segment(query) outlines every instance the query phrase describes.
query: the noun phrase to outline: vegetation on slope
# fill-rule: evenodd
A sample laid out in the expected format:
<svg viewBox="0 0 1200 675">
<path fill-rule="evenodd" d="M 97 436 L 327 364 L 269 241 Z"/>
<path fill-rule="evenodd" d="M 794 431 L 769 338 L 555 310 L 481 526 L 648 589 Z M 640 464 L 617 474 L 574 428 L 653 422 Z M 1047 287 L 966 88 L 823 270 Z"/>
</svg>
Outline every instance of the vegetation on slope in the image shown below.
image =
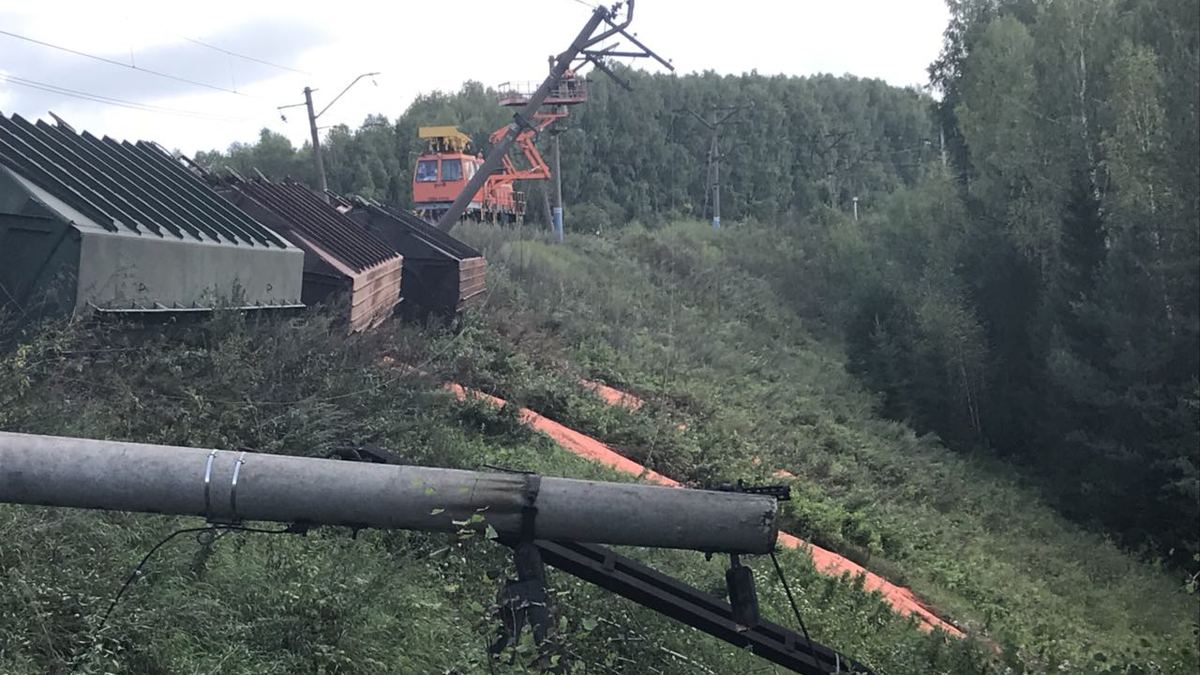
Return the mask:
<svg viewBox="0 0 1200 675">
<path fill-rule="evenodd" d="M 655 232 L 634 229 L 612 239 L 578 238 L 565 248 L 481 228 L 468 233 L 510 280 L 492 293 L 488 312 L 513 359 L 537 363 L 536 374 L 561 369 L 628 389 L 650 401 L 638 414 L 603 406 L 586 394 L 565 396 L 541 375 L 526 383 L 503 367 L 479 367 L 493 352 L 478 353 L 461 375 L 499 373 L 477 382 L 607 441 L 664 474 L 698 483 L 751 475 L 769 481 L 772 469 L 785 468 L 798 475 L 787 522 L 797 534 L 842 552 L 895 581 L 906 583 L 966 628 L 988 635 L 1034 668 L 1082 669 L 1107 662 L 1194 664 L 1195 599 L 1183 592 L 1183 573 L 1169 574 L 1124 552 L 1101 535 L 1084 532 L 1060 516 L 1012 470 L 980 453 L 965 456 L 949 451 L 933 436 L 919 436 L 906 426 L 879 418 L 880 404 L 844 370 L 845 357 L 817 322 L 803 321 L 790 307 L 787 297 L 803 295 L 796 276 L 782 277 L 794 252 L 789 229 L 747 224 L 717 233 L 700 224 L 678 224 Z M 773 289 L 787 284 L 787 296 Z"/>
<path fill-rule="evenodd" d="M 187 536 L 169 542 L 150 562 L 101 629 L 100 623 L 116 590 L 148 549 L 177 528 L 202 524 L 194 519 L 0 506 L 0 673 L 527 673 L 533 659 L 528 644 L 511 661 L 487 662 L 486 643 L 495 634 L 488 608 L 505 574 L 512 575 L 504 550 L 493 542 L 439 535 L 320 529 L 303 536 L 232 533 L 206 543 Z M 376 334 L 346 338 L 321 314 L 272 322 L 230 314 L 191 327 L 149 328 L 49 324 L 19 337 L 0 358 L 0 429 L 321 456 L 341 446 L 371 445 L 400 452 L 410 463 L 477 468 L 487 464 L 541 471 L 545 474 L 628 480 L 569 455 L 519 423 L 511 410 L 459 403 L 442 390 L 439 382 L 472 354 L 495 353 L 496 339 L 475 326 L 458 337 L 393 324 Z M 763 665 L 759 660 L 564 575 L 553 574 L 563 651 L 581 672 L 750 672 Z M 782 556 L 816 637 L 847 650 L 890 673 L 971 672 L 986 669 L 986 651 L 970 643 L 923 635 L 853 583 L 819 576 L 799 553 Z M 706 562 L 701 554 L 635 551 L 639 557 L 713 592 L 723 586 L 721 560 Z M 766 612 L 778 621 L 788 621 L 782 586 L 760 573 L 760 595 Z M 383 356 L 420 366 L 433 376 L 418 378 L 381 363 Z M 521 359 L 489 360 L 507 364 L 516 381 L 534 377 Z M 498 377 L 507 366 L 495 365 L 489 377 Z M 566 393 L 576 389 L 561 379 L 557 385 Z"/>
<path fill-rule="evenodd" d="M 853 78 L 696 74 L 674 77 L 627 71 L 634 92 L 597 78 L 588 104 L 574 109 L 563 138 L 566 227 L 590 233 L 635 219 L 653 226 L 677 217 L 704 217 L 707 133 L 685 110 L 734 103 L 748 106 L 725 136 L 721 198 L 726 220 L 809 222 L 816 227 L 792 240 L 796 285 L 780 290 L 786 301 L 845 337 L 851 372 L 885 397 L 882 414 L 938 436 L 963 453 L 984 449 L 1025 470 L 1057 510 L 1083 525 L 1114 533 L 1125 545 L 1190 566 L 1200 551 L 1200 141 L 1196 102 L 1200 94 L 1200 4 L 1195 0 L 953 0 L 944 51 L 929 73 L 941 100 L 874 81 Z M 508 118 L 489 90 L 472 83 L 456 93 L 424 95 L 394 122 L 374 117 L 358 129 L 336 128 L 328 138 L 331 187 L 407 206 L 420 124 L 457 123 L 479 140 Z M 202 163 L 304 178 L 308 158 L 266 131 L 259 143 L 199 157 Z M 862 224 L 842 218 L 857 197 Z"/>
<path fill-rule="evenodd" d="M 936 440 L 875 416 L 877 402 L 846 375 L 836 344 L 817 337 L 782 301 L 762 272 L 779 266 L 776 231 L 758 225 L 715 235 L 700 225 L 678 225 L 656 232 L 634 229 L 614 239 L 581 238 L 562 248 L 500 230 L 477 229 L 463 234 L 490 254 L 493 289 L 483 310 L 457 337 L 394 324 L 378 334 L 345 338 L 320 314 L 271 323 L 229 314 L 197 326 L 165 330 L 51 325 L 20 338 L 0 360 L 0 429 L 323 456 L 346 444 L 389 447 L 415 463 L 468 467 L 491 464 L 565 475 L 622 479 L 563 452 L 517 423 L 512 410 L 459 404 L 439 388 L 442 379 L 455 379 L 499 393 L 599 437 L 662 472 L 697 483 L 737 478 L 762 479 L 776 466 L 798 474 L 785 522 L 796 533 L 847 553 L 896 581 L 907 583 L 968 629 L 1000 643 L 1001 656 L 971 642 L 924 635 L 852 583 L 819 577 L 801 554 L 784 556 L 813 636 L 890 673 L 1043 672 L 1183 672 L 1194 661 L 1188 619 L 1195 606 L 1177 580 L 1068 525 L 991 462 L 949 453 Z M 180 538 L 159 553 L 101 631 L 97 624 L 116 588 L 148 547 L 190 519 L 2 507 L 0 564 L 7 592 L 0 601 L 0 672 L 489 672 L 483 646 L 492 630 L 486 611 L 508 562 L 493 543 L 422 534 L 318 531 L 305 536 L 231 534 L 206 545 Z M 744 672 L 761 665 L 742 653 L 557 574 L 565 649 L 589 672 Z M 720 589 L 720 563 L 695 555 L 641 551 L 637 555 L 708 590 Z M 638 413 L 605 405 L 577 385 L 580 374 L 598 378 L 648 397 Z M 768 616 L 787 623 L 786 600 L 760 562 L 761 593 Z M 429 378 L 398 372 L 382 358 L 422 365 Z M 523 669 L 529 655 L 497 670 Z"/>
</svg>

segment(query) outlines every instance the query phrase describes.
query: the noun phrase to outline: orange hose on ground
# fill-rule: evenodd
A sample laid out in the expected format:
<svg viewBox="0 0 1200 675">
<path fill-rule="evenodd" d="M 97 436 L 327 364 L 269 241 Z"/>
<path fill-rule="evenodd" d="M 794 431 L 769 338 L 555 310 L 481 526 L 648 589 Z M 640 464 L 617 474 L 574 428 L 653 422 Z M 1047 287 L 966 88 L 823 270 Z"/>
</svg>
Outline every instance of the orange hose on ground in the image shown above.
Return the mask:
<svg viewBox="0 0 1200 675">
<path fill-rule="evenodd" d="M 612 406 L 619 406 L 635 412 L 642 408 L 644 401 L 639 397 L 598 382 L 582 379 L 579 381 L 583 387 L 593 392 L 606 403 Z"/>
<path fill-rule="evenodd" d="M 905 616 L 914 616 L 923 630 L 939 629 L 958 637 L 965 636 L 961 630 L 939 617 L 915 597 L 911 590 L 898 586 L 833 552 L 812 544 L 785 532 L 780 532 L 777 541 L 784 548 L 807 549 L 817 570 L 825 575 L 840 576 L 848 574 L 853 577 L 862 576 L 864 588 L 870 591 L 878 591 L 887 603 L 898 613 Z M 526 424 L 546 435 L 573 454 L 656 484 L 681 487 L 679 482 L 649 469 L 621 455 L 605 444 L 545 417 L 527 408 L 519 410 L 520 419 Z M 469 397 L 485 401 L 498 407 L 506 403 L 502 399 L 452 383 L 445 385 L 461 401 Z"/>
</svg>

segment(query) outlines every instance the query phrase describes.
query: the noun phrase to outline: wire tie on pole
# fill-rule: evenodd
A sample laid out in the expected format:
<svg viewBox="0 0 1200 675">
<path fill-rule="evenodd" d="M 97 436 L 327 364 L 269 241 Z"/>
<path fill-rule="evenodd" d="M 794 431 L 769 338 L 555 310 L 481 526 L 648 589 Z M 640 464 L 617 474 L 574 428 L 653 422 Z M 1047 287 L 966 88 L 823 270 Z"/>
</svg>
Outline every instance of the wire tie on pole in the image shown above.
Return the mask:
<svg viewBox="0 0 1200 675">
<path fill-rule="evenodd" d="M 239 476 L 241 468 L 245 463 L 246 452 L 242 451 L 236 461 L 233 472 L 231 481 L 230 502 L 231 513 L 230 514 L 230 521 L 235 524 L 240 522 L 237 512 L 236 496 Z"/>
<path fill-rule="evenodd" d="M 526 473 L 524 479 L 523 495 L 525 504 L 522 508 L 520 540 L 524 542 L 532 542 L 535 537 L 535 521 L 538 510 L 536 504 L 540 489 L 541 476 L 535 473 Z"/>
<path fill-rule="evenodd" d="M 211 522 L 212 518 L 210 499 L 210 489 L 213 464 L 218 450 L 212 449 L 208 455 L 206 461 L 203 482 L 204 506 L 204 510 L 206 521 Z"/>
</svg>

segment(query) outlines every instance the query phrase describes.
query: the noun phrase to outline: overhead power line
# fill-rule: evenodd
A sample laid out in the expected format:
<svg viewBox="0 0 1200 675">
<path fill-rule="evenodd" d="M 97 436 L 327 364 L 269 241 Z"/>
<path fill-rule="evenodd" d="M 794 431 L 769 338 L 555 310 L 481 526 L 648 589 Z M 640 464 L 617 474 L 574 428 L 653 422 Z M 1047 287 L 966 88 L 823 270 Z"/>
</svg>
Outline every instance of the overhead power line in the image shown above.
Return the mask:
<svg viewBox="0 0 1200 675">
<path fill-rule="evenodd" d="M 160 114 L 167 114 L 214 121 L 245 121 L 251 118 L 214 115 L 197 111 L 179 109 L 132 101 L 59 86 L 6 74 L 0 72 L 0 80 L 16 85 L 107 105 Z"/>
<path fill-rule="evenodd" d="M 245 93 L 211 84 L 189 79 L 155 70 L 144 68 L 131 64 L 36 39 L 7 31 L 0 30 L 0 35 L 5 35 L 17 39 L 105 63 L 192 85 L 242 96 L 248 96 Z"/>
<path fill-rule="evenodd" d="M 183 37 L 184 40 L 193 44 L 211 49 L 225 54 L 234 57 L 280 69 L 300 74 L 311 75 L 309 71 L 302 70 L 295 68 L 279 64 L 255 57 L 231 51 L 218 46 L 207 43 L 197 39 L 187 37 Z"/>
</svg>

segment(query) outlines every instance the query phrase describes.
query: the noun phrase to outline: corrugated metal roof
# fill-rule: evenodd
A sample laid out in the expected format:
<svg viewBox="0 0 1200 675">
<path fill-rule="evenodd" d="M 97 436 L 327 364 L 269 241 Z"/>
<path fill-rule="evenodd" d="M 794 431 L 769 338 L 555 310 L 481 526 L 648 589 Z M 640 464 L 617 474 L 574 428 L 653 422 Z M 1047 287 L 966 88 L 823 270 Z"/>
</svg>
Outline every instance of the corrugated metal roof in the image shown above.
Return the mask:
<svg viewBox="0 0 1200 675">
<path fill-rule="evenodd" d="M 359 226 L 308 188 L 295 182 L 276 183 L 260 179 L 247 180 L 231 177 L 225 181 L 232 187 L 276 215 L 299 234 L 330 253 L 358 272 L 399 256 L 396 250 Z"/>
<path fill-rule="evenodd" d="M 146 142 L 119 142 L 107 137 L 100 139 L 88 133 L 78 134 L 66 124 L 51 125 L 41 121 L 34 124 L 15 114 L 7 118 L 0 114 L 0 162 L 84 215 L 107 231 L 240 245 L 288 248 L 285 240 L 226 201 L 157 146 Z"/>
<path fill-rule="evenodd" d="M 425 221 L 420 217 L 408 212 L 388 207 L 376 202 L 359 197 L 352 197 L 349 201 L 353 205 L 367 210 L 373 217 L 387 219 L 406 228 L 414 237 L 458 260 L 483 257 L 479 251 Z"/>
</svg>

